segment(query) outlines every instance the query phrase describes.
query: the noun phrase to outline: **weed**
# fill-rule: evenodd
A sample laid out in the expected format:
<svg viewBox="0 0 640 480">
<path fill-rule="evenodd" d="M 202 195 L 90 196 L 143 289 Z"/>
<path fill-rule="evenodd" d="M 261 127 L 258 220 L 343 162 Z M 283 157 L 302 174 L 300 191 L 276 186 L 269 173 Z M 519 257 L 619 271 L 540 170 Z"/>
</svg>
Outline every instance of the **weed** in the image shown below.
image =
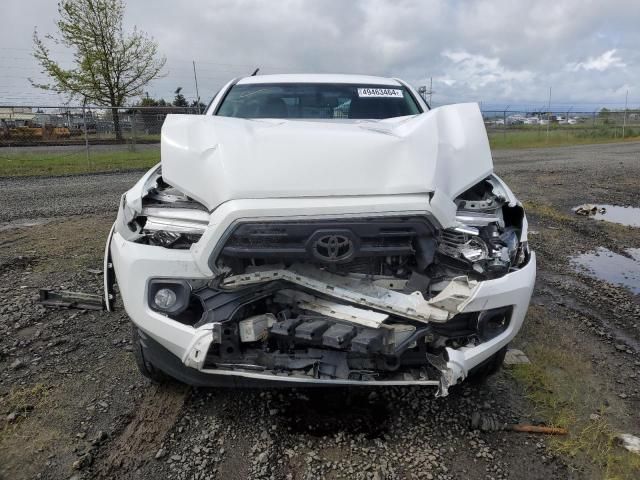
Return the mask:
<svg viewBox="0 0 640 480">
<path fill-rule="evenodd" d="M 617 480 L 640 478 L 640 457 L 616 446 L 616 429 L 612 426 L 604 413 L 606 400 L 596 386 L 589 362 L 583 359 L 571 346 L 571 342 L 558 333 L 542 308 L 531 306 L 529 315 L 537 318 L 535 329 L 529 321 L 525 332 L 530 341 L 526 351 L 533 363 L 515 366 L 507 372 L 524 387 L 526 396 L 530 399 L 537 413 L 547 419 L 551 425 L 567 428 L 571 433 L 565 437 L 554 437 L 549 440 L 549 447 L 554 454 L 575 460 L 578 464 L 591 465 L 593 477 Z M 602 413 L 595 418 L 592 414 L 596 411 Z M 555 338 L 551 344 L 548 338 Z"/>
<path fill-rule="evenodd" d="M 12 423 L 7 422 L 2 430 L 0 428 L 0 442 L 9 430 L 14 428 L 18 424 L 27 417 L 29 413 L 47 402 L 50 387 L 40 383 L 28 387 L 13 388 L 6 396 L 0 398 L 0 411 L 7 414 L 12 413 L 16 414 Z"/>
</svg>

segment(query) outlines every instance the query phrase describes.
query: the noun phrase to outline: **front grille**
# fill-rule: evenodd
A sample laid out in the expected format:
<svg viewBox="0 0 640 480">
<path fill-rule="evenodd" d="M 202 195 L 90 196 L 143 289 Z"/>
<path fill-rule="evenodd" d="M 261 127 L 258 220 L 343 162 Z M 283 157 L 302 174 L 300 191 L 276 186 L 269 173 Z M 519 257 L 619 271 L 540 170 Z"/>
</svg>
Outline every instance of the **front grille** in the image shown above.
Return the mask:
<svg viewBox="0 0 640 480">
<path fill-rule="evenodd" d="M 352 254 L 347 261 L 354 261 L 358 258 L 370 257 L 402 256 L 415 254 L 414 239 L 418 237 L 433 236 L 433 229 L 425 218 L 417 217 L 395 217 L 383 219 L 377 218 L 346 219 L 309 222 L 245 223 L 237 225 L 228 237 L 218 257 L 273 260 L 280 259 L 302 259 L 314 257 L 314 244 L 319 238 L 337 236 L 342 239 L 346 238 L 353 243 Z"/>
</svg>

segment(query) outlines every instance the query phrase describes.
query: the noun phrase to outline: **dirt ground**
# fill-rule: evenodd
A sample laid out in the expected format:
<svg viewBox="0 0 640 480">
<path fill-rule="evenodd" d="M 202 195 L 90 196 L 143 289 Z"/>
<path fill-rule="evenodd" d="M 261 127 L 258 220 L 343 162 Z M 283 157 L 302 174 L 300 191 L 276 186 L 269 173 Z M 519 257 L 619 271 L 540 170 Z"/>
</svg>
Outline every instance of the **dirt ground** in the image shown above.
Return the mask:
<svg viewBox="0 0 640 480">
<path fill-rule="evenodd" d="M 572 268 L 570 257 L 602 247 L 628 257 L 630 248 L 640 248 L 640 230 L 572 214 L 571 207 L 586 202 L 640 206 L 640 143 L 502 151 L 495 153 L 496 170 L 526 205 L 530 226 L 530 243 L 538 256 L 538 280 L 525 327 L 515 343 L 531 358 L 533 365 L 502 370 L 482 385 L 465 384 L 443 399 L 433 399 L 433 390 L 418 388 L 311 390 L 208 390 L 152 385 L 139 375 L 131 353 L 130 324 L 123 310 L 114 313 L 48 309 L 35 302 L 40 287 L 100 293 L 104 243 L 123 185 L 133 183 L 139 174 L 0 180 L 0 308 L 0 479 L 170 478 L 179 479 L 295 479 L 336 478 L 401 479 L 405 478 L 492 479 L 640 478 L 639 464 L 611 439 L 615 431 L 640 435 L 640 298 L 629 290 L 597 280 Z M 568 427 L 570 436 L 560 439 L 504 431 L 482 432 L 470 429 L 470 418 L 476 410 L 501 422 L 550 423 Z"/>
</svg>

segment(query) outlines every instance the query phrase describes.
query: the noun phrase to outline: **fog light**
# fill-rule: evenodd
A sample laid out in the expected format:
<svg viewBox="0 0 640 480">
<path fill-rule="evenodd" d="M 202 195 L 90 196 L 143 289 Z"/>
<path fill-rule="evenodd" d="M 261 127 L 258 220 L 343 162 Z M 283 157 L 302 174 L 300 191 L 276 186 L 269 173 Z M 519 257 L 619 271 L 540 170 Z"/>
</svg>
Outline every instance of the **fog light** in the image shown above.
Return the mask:
<svg viewBox="0 0 640 480">
<path fill-rule="evenodd" d="M 487 341 L 500 335 L 508 328 L 510 321 L 512 311 L 512 307 L 501 307 L 495 309 L 483 311 L 478 315 L 477 324 L 477 330 L 479 338 L 483 341 Z"/>
<path fill-rule="evenodd" d="M 175 293 L 173 290 L 166 288 L 160 288 L 156 293 L 154 297 L 154 301 L 157 307 L 164 310 L 168 310 L 172 308 L 176 304 L 177 298 Z"/>
</svg>

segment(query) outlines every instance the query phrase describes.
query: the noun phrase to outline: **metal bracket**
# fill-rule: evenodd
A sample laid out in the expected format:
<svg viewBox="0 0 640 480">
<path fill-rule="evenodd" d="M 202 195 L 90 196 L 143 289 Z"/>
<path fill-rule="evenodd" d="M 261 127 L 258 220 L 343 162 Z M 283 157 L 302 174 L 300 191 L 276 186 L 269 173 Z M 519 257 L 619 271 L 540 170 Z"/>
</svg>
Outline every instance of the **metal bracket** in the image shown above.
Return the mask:
<svg viewBox="0 0 640 480">
<path fill-rule="evenodd" d="M 74 308 L 88 310 L 105 310 L 105 305 L 102 295 L 89 294 L 80 292 L 56 291 L 49 289 L 40 289 L 38 303 L 47 306 L 51 306 L 67 308 Z"/>
</svg>

